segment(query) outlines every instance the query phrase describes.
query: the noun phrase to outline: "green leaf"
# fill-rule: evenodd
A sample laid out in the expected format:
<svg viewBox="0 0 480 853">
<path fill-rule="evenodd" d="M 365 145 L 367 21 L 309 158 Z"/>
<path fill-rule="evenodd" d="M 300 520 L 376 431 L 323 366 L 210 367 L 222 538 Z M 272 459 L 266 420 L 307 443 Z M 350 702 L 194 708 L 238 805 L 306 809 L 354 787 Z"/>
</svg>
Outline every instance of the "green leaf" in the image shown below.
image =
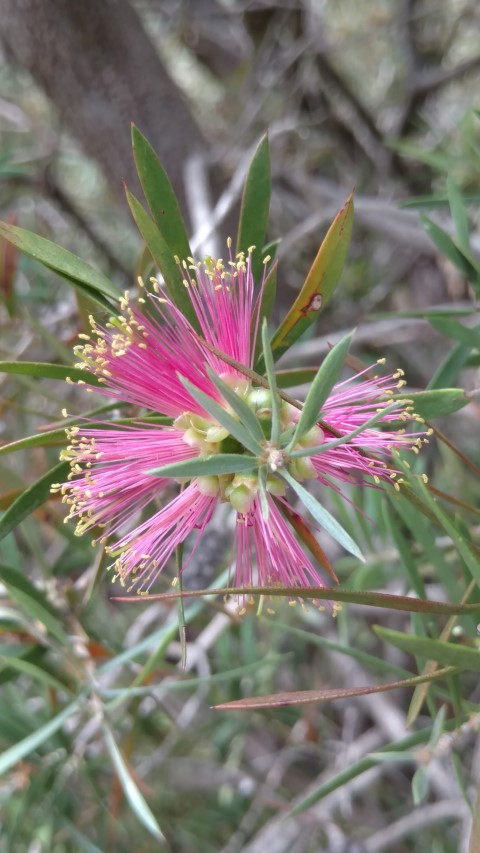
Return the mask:
<svg viewBox="0 0 480 853">
<path fill-rule="evenodd" d="M 213 383 L 238 417 L 240 421 L 250 432 L 254 438 L 261 442 L 264 440 L 264 434 L 259 421 L 252 410 L 230 386 L 222 380 L 209 368 L 208 373 Z"/>
<path fill-rule="evenodd" d="M 51 469 L 32 485 L 22 492 L 11 505 L 0 520 L 0 540 L 13 530 L 20 522 L 49 499 L 52 484 L 63 481 L 66 477 L 70 469 L 69 462 L 61 462 Z"/>
<path fill-rule="evenodd" d="M 418 392 L 399 394 L 395 394 L 390 398 L 395 401 L 406 400 L 411 401 L 415 412 L 421 417 L 426 420 L 430 420 L 450 414 L 466 406 L 471 402 L 467 394 L 463 389 L 457 388 L 443 388 Z"/>
<path fill-rule="evenodd" d="M 478 553 L 468 540 L 466 540 L 462 534 L 462 530 L 446 510 L 439 504 L 437 499 L 430 496 L 425 486 L 424 496 L 429 496 L 431 506 L 441 525 L 446 532 L 451 538 L 464 562 L 480 589 L 480 561 Z M 417 484 L 421 488 L 423 483 Z"/>
<path fill-rule="evenodd" d="M 299 814 L 311 807 L 316 803 L 358 776 L 367 771 L 378 763 L 378 756 L 383 753 L 387 752 L 403 753 L 427 742 L 431 733 L 431 727 L 425 727 L 420 730 L 398 741 L 392 742 L 377 750 L 375 754 L 377 758 L 365 757 L 352 764 L 309 793 L 306 797 L 296 803 L 294 808 L 288 813 L 289 817 Z M 454 731 L 456 727 L 456 722 L 452 720 L 446 724 L 446 730 Z"/>
<path fill-rule="evenodd" d="M 384 408 L 351 432 L 332 440 L 317 446 L 313 446 L 293 451 L 289 454 L 291 458 L 298 458 L 315 455 L 319 455 L 330 450 L 342 445 L 349 443 L 352 439 L 374 426 L 380 421 L 389 413 L 397 407 L 397 403 L 394 402 Z"/>
<path fill-rule="evenodd" d="M 397 139 L 388 141 L 389 147 L 398 152 L 403 156 L 430 166 L 436 172 L 448 172 L 451 168 L 453 164 L 453 159 L 452 155 L 433 149 L 426 149 L 423 145 L 416 142 L 404 139 Z"/>
<path fill-rule="evenodd" d="M 411 586 L 419 598 L 426 598 L 426 592 L 424 582 L 419 569 L 419 562 L 417 557 L 412 554 L 410 536 L 408 538 L 403 524 L 400 524 L 398 518 L 400 501 L 396 500 L 390 495 L 388 495 L 389 504 L 385 504 L 383 510 L 386 527 L 396 547 L 401 562 L 410 582 Z"/>
<path fill-rule="evenodd" d="M 451 212 L 456 231 L 457 243 L 461 251 L 466 255 L 470 255 L 470 243 L 469 224 L 464 200 L 461 193 L 450 175 L 447 178 L 447 194 Z"/>
<path fill-rule="evenodd" d="M 268 333 L 268 326 L 266 318 L 264 318 L 261 331 L 263 356 L 266 374 L 271 393 L 271 408 L 272 414 L 271 439 L 272 445 L 277 445 L 279 441 L 281 428 L 280 411 L 280 402 L 277 391 L 276 380 L 274 366 L 274 360 Z"/>
<path fill-rule="evenodd" d="M 70 366 L 38 362 L 8 362 L 2 361 L 0 364 L 0 372 L 19 375 L 27 375 L 42 378 L 56 379 L 65 381 L 67 377 L 76 382 L 80 380 L 87 384 L 96 386 L 100 384 L 96 376 L 86 370 Z"/>
<path fill-rule="evenodd" d="M 167 692 L 178 692 L 202 685 L 208 685 L 225 682 L 230 682 L 244 675 L 254 673 L 264 668 L 277 667 L 279 663 L 292 658 L 292 651 L 282 654 L 268 654 L 250 663 L 228 670 L 213 674 L 190 678 L 181 677 L 176 679 L 170 678 L 164 680 L 163 686 Z M 143 687 L 133 687 L 129 686 L 122 688 L 102 688 L 102 696 L 106 698 L 119 699 L 124 702 L 131 696 L 140 696 L 151 695 L 152 690 L 151 686 Z M 146 679 L 148 673 L 142 670 L 140 680 L 134 679 L 140 683 Z"/>
<path fill-rule="evenodd" d="M 161 830 L 154 816 L 133 779 L 117 746 L 110 728 L 104 722 L 104 734 L 106 745 L 117 773 L 118 777 L 126 798 L 132 809 L 146 829 L 156 838 L 163 842 L 165 839 Z"/>
<path fill-rule="evenodd" d="M 176 262 L 172 251 L 155 223 L 148 215 L 140 203 L 130 192 L 126 189 L 127 200 L 133 217 L 138 228 L 163 276 L 169 295 L 177 307 L 200 334 L 201 330 L 199 322 L 183 281 L 183 276 Z"/>
<path fill-rule="evenodd" d="M 257 148 L 250 163 L 245 182 L 242 198 L 236 252 L 243 251 L 246 255 L 250 246 L 255 246 L 257 251 L 252 253 L 252 270 L 255 282 L 262 276 L 263 262 L 262 249 L 266 240 L 271 190 L 270 157 L 268 136 L 264 134 Z"/>
<path fill-rule="evenodd" d="M 423 685 L 416 688 L 411 700 L 407 716 L 407 727 L 411 728 L 414 724 L 420 712 L 428 693 L 428 685 Z M 458 616 L 451 616 L 443 628 L 439 639 L 446 642 L 449 640 L 451 633 L 458 620 Z M 461 604 L 465 604 L 473 593 L 476 587 L 475 581 L 473 579 L 467 588 L 464 592 L 461 599 Z M 437 663 L 433 661 L 427 661 L 423 674 L 429 674 L 433 672 L 437 669 Z"/>
<path fill-rule="evenodd" d="M 351 646 L 332 641 L 321 635 L 290 625 L 285 622 L 281 622 L 276 619 L 272 622 L 268 620 L 270 626 L 282 636 L 286 633 L 301 639 L 307 644 L 312 645 L 342 654 L 356 660 L 364 666 L 380 673 L 386 673 L 396 675 L 400 678 L 405 678 L 411 675 L 404 667 L 400 667 L 390 661 L 365 652 L 359 649 L 353 636 Z M 263 617 L 266 622 L 266 617 Z"/>
<path fill-rule="evenodd" d="M 180 380 L 189 393 L 198 404 L 220 424 L 247 449 L 256 456 L 262 454 L 262 448 L 258 442 L 247 429 L 230 415 L 224 408 L 214 401 L 211 397 L 200 390 L 178 373 Z"/>
<path fill-rule="evenodd" d="M 17 570 L 9 566 L 0 565 L 0 578 L 12 599 L 18 603 L 26 612 L 31 619 L 44 625 L 48 632 L 62 643 L 67 644 L 68 639 L 58 617 L 42 591 L 35 586 L 23 575 Z"/>
<path fill-rule="evenodd" d="M 62 727 L 65 722 L 77 711 L 81 700 L 79 699 L 68 706 L 54 718 L 34 732 L 19 742 L 15 744 L 0 755 L 0 775 L 6 772 L 13 766 L 39 747 Z"/>
<path fill-rule="evenodd" d="M 346 258 L 351 236 L 353 220 L 353 194 L 351 194 L 342 210 L 336 216 L 325 237 L 299 294 L 293 305 L 272 338 L 272 349 L 277 359 L 293 344 L 316 319 L 319 313 L 326 305 L 332 295 L 340 277 Z"/>
<path fill-rule="evenodd" d="M 330 513 L 297 481 L 292 477 L 288 471 L 280 468 L 279 473 L 290 485 L 317 523 L 322 527 L 340 544 L 349 552 L 364 562 L 364 558 L 358 546 L 348 533 Z"/>
<path fill-rule="evenodd" d="M 432 733 L 429 742 L 429 747 L 435 747 L 444 731 L 446 715 L 446 705 L 442 705 L 434 721 Z"/>
<path fill-rule="evenodd" d="M 445 531 L 450 536 L 467 568 L 470 572 L 478 587 L 480 588 L 480 562 L 477 549 L 465 536 L 462 527 L 440 504 L 437 497 L 431 494 L 424 483 L 420 478 L 412 478 L 411 473 L 406 467 L 404 462 L 397 452 L 393 452 L 394 460 L 403 471 L 406 478 L 410 478 L 410 483 L 421 496 L 426 504 Z"/>
<path fill-rule="evenodd" d="M 38 681 L 47 687 L 63 692 L 70 689 L 62 682 L 43 668 L 43 667 L 18 657 L 8 657 L 8 666 L 18 672 Z M 0 657 L 0 664 L 7 660 Z"/>
<path fill-rule="evenodd" d="M 267 489 L 267 477 L 266 466 L 261 466 L 258 471 L 258 490 L 260 501 L 262 516 L 265 522 L 267 522 L 269 518 L 269 507 Z"/>
<path fill-rule="evenodd" d="M 91 267 L 75 255 L 52 242 L 29 231 L 8 223 L 0 222 L 0 235 L 28 255 L 39 261 L 45 266 L 65 278 L 72 284 L 88 295 L 104 308 L 112 310 L 112 302 L 117 303 L 120 295 L 118 291 L 110 281 L 102 273 Z"/>
<path fill-rule="evenodd" d="M 458 600 L 461 594 L 459 586 L 459 580 L 455 572 L 452 572 L 451 564 L 445 557 L 443 549 L 437 545 L 437 531 L 434 525 L 428 520 L 408 501 L 404 499 L 404 495 L 397 496 L 397 500 L 391 498 L 391 503 L 396 509 L 411 535 L 409 539 L 411 543 L 415 543 L 416 549 L 422 548 L 425 560 L 434 565 L 437 579 L 445 588 L 448 599 L 454 601 Z M 415 562 L 422 572 L 421 560 L 416 553 Z"/>
<path fill-rule="evenodd" d="M 153 148 L 136 126 L 132 123 L 132 144 L 134 157 L 138 175 L 155 223 L 159 230 L 172 255 L 177 255 L 180 260 L 186 260 L 191 254 L 186 228 L 176 197 L 169 179 Z"/>
<path fill-rule="evenodd" d="M 176 463 L 172 463 L 147 471 L 150 475 L 175 478 L 186 477 L 209 476 L 243 472 L 250 471 L 256 467 L 257 462 L 254 457 L 236 454 L 215 454 L 193 458 Z"/>
<path fill-rule="evenodd" d="M 68 443 L 64 427 L 59 429 L 52 430 L 26 437 L 13 442 L 0 446 L 0 456 L 13 452 L 37 446 L 62 446 Z"/>
<path fill-rule="evenodd" d="M 413 776 L 411 785 L 412 789 L 412 796 L 414 805 L 417 806 L 421 804 L 427 796 L 429 788 L 429 780 L 426 772 L 423 767 L 419 767 Z"/>
<path fill-rule="evenodd" d="M 310 528 L 301 515 L 274 496 L 273 499 L 281 513 L 287 520 L 304 546 L 313 556 L 316 561 L 327 573 L 331 577 L 335 584 L 339 583 L 338 578 L 328 557 Z"/>
<path fill-rule="evenodd" d="M 261 334 L 258 334 L 258 330 L 261 330 L 264 318 L 269 320 L 274 306 L 277 286 L 277 270 L 278 266 L 276 262 L 266 276 L 262 291 L 259 296 L 253 312 L 251 326 L 251 335 L 253 340 L 253 336 L 257 331 L 257 336 L 255 348 L 254 359 L 255 370 L 261 371 L 263 363 Z"/>
<path fill-rule="evenodd" d="M 452 385 L 457 381 L 458 375 L 470 356 L 471 350 L 470 346 L 467 347 L 460 343 L 456 343 L 450 350 L 434 374 L 428 385 L 429 390 L 439 389 Z"/>
<path fill-rule="evenodd" d="M 328 353 L 319 369 L 306 397 L 289 449 L 293 448 L 301 439 L 319 420 L 322 407 L 340 376 L 353 334 L 346 336 L 335 345 Z"/>
<path fill-rule="evenodd" d="M 441 316 L 437 315 L 429 318 L 429 322 L 437 331 L 462 343 L 469 347 L 476 348 L 480 347 L 480 326 L 470 327 L 466 326 L 454 319 L 450 315 L 446 316 Z"/>
<path fill-rule="evenodd" d="M 457 247 L 451 237 L 439 226 L 435 222 L 425 215 L 421 213 L 420 218 L 426 232 L 437 247 L 460 271 L 474 286 L 478 286 L 478 270 L 461 249 Z"/>
<path fill-rule="evenodd" d="M 417 655 L 429 660 L 433 660 L 445 666 L 457 667 L 461 669 L 473 671 L 480 671 L 480 650 L 475 649 L 462 645 L 444 642 L 426 637 L 405 634 L 397 631 L 379 626 L 373 626 L 374 632 L 384 641 L 410 654 Z"/>
<path fill-rule="evenodd" d="M 0 447 L 0 456 L 37 446 L 43 447 L 48 446 L 64 446 L 68 441 L 65 430 L 83 421 L 73 416 L 65 420 L 65 427 L 46 431 L 11 442 Z M 117 418 L 110 421 L 102 421 L 95 424 L 95 429 L 109 429 L 117 425 L 138 424 L 140 420 L 143 424 L 154 424 L 169 425 L 173 422 L 171 418 L 162 416 L 139 416 L 127 418 Z M 94 415 L 116 408 L 120 404 L 116 403 L 112 405 L 102 406 L 83 415 L 93 420 Z"/>
<path fill-rule="evenodd" d="M 281 370 L 276 372 L 277 387 L 281 389 L 304 384 L 311 384 L 317 373 L 317 369 L 313 367 L 308 367 L 306 368 L 297 368 Z"/>
</svg>

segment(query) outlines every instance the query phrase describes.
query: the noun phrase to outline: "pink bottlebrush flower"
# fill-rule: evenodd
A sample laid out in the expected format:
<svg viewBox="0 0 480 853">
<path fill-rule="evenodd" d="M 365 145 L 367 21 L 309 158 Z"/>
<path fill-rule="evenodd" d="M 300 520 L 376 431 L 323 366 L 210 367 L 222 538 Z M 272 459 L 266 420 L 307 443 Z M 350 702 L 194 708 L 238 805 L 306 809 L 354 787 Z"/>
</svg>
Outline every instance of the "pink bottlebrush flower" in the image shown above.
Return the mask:
<svg viewBox="0 0 480 853">
<path fill-rule="evenodd" d="M 181 264 L 185 284 L 201 330 L 200 336 L 155 281 L 153 293 L 145 293 L 133 307 L 126 295 L 122 303 L 123 316 L 101 326 L 92 319 L 93 335 L 79 349 L 81 367 L 100 378 L 100 393 L 162 416 L 168 423 L 151 423 L 145 415 L 129 425 L 83 423 L 67 430 L 71 443 L 63 457 L 72 460 L 68 483 L 55 485 L 71 508 L 68 518 L 76 520 L 78 536 L 88 530 L 105 542 L 114 533 L 117 540 L 106 549 L 112 556 L 115 575 L 139 591 L 148 591 L 175 550 L 193 532 L 197 542 L 219 502 L 229 501 L 236 513 L 236 586 L 279 585 L 292 587 L 324 584 L 315 560 L 309 556 L 289 523 L 296 514 L 286 498 L 289 483 L 303 499 L 308 496 L 299 482 L 309 478 L 340 491 L 339 482 L 360 482 L 369 487 L 397 476 L 390 466 L 391 448 L 416 448 L 422 439 L 388 427 L 391 422 L 412 418 L 405 400 L 392 407 L 388 398 L 399 385 L 400 373 L 381 378 L 368 378 L 367 371 L 337 384 L 322 407 L 321 420 L 301 437 L 292 454 L 288 446 L 302 409 L 278 397 L 276 408 L 282 434 L 276 443 L 271 441 L 273 396 L 269 388 L 260 387 L 230 361 L 253 369 L 264 278 L 255 302 L 250 251 L 226 262 L 207 259 L 203 265 L 191 261 Z M 190 476 L 156 476 L 151 470 L 196 459 L 210 460 L 223 454 L 239 457 L 251 470 Z M 215 405 L 243 428 L 230 392 L 255 416 L 259 451 L 257 455 L 223 424 Z M 369 426 L 336 447 L 326 446 L 362 427 L 376 415 L 387 431 Z M 164 504 L 140 523 L 137 515 L 156 499 Z M 171 485 L 183 487 L 172 496 Z"/>
</svg>

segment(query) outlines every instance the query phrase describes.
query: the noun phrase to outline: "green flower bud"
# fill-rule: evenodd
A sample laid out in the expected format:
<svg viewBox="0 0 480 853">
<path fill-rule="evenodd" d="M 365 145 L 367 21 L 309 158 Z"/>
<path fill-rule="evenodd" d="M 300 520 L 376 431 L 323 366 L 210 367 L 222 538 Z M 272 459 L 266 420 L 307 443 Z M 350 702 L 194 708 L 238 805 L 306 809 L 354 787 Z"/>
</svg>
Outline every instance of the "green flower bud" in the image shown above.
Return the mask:
<svg viewBox="0 0 480 853">
<path fill-rule="evenodd" d="M 223 373 L 218 377 L 226 384 L 241 398 L 245 398 L 250 388 L 250 381 L 246 378 L 230 373 Z"/>
<path fill-rule="evenodd" d="M 270 391 L 265 388 L 256 388 L 251 390 L 246 399 L 247 404 L 254 412 L 260 420 L 271 418 L 272 414 L 272 396 Z"/>
<path fill-rule="evenodd" d="M 283 497 L 286 492 L 286 484 L 284 480 L 279 477 L 272 475 L 274 476 L 268 476 L 266 482 L 266 487 L 268 492 L 276 496 Z"/>
<path fill-rule="evenodd" d="M 219 425 L 212 425 L 206 430 L 205 435 L 205 439 L 207 442 L 218 443 L 222 441 L 229 436 L 228 430 L 223 427 Z"/>
<path fill-rule="evenodd" d="M 245 514 L 249 511 L 255 499 L 258 489 L 258 482 L 256 476 L 241 474 L 236 474 L 231 483 L 225 490 L 225 495 L 235 510 L 240 513 Z"/>
<path fill-rule="evenodd" d="M 310 458 L 306 457 L 302 457 L 289 460 L 289 468 L 291 473 L 297 480 L 301 481 L 304 479 L 316 478 L 318 476 L 316 471 Z"/>
<path fill-rule="evenodd" d="M 198 489 L 201 494 L 207 496 L 214 497 L 220 492 L 220 487 L 219 480 L 217 476 L 209 475 L 204 476 L 200 476 L 196 478 L 196 482 Z"/>
<path fill-rule="evenodd" d="M 194 428 L 188 428 L 183 435 L 183 439 L 188 446 L 196 448 L 203 452 L 203 453 L 212 452 L 211 444 L 208 444 L 205 438 L 205 433 L 201 432 Z"/>
<path fill-rule="evenodd" d="M 303 448 L 314 447 L 323 443 L 324 439 L 324 433 L 322 429 L 318 426 L 314 425 L 303 435 L 299 442 L 298 446 Z"/>
<path fill-rule="evenodd" d="M 299 413 L 299 410 L 289 403 L 282 401 L 280 412 L 281 425 L 283 430 L 287 429 L 294 424 L 295 420 Z"/>
</svg>

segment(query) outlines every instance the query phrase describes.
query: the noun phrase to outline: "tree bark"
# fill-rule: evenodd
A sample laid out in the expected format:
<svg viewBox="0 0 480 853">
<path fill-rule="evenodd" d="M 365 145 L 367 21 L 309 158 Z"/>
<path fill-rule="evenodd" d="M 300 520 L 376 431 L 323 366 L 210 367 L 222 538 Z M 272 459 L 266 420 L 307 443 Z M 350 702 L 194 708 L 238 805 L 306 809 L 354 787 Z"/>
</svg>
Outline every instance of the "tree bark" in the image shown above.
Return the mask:
<svg viewBox="0 0 480 853">
<path fill-rule="evenodd" d="M 137 180 L 131 151 L 130 126 L 132 120 L 152 143 L 167 171 L 181 203 L 184 208 L 183 168 L 186 158 L 203 147 L 202 135 L 179 91 L 166 72 L 134 9 L 127 0 L 0 0 L 0 35 L 7 53 L 17 63 L 29 71 L 56 106 L 61 120 L 87 153 L 99 162 L 114 193 L 123 197 L 122 178 L 133 190 L 137 190 Z"/>
</svg>

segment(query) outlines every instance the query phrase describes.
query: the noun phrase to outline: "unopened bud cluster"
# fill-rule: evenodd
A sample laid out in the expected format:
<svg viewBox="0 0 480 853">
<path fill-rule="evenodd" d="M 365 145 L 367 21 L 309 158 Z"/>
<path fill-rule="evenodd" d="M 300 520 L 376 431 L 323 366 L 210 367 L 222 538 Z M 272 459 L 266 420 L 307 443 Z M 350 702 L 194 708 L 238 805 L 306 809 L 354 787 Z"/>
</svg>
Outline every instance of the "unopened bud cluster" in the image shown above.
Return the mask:
<svg viewBox="0 0 480 853">
<path fill-rule="evenodd" d="M 298 481 L 318 476 L 309 457 L 291 459 L 284 449 L 291 439 L 299 413 L 298 409 L 284 401 L 279 401 L 281 432 L 279 444 L 274 446 L 267 437 L 271 435 L 272 417 L 272 391 L 263 387 L 252 387 L 248 380 L 231 374 L 222 374 L 221 379 L 230 386 L 254 413 L 261 425 L 265 435 L 262 455 L 257 459 L 252 456 L 252 471 L 214 476 L 202 476 L 194 478 L 201 493 L 212 497 L 218 495 L 221 500 L 229 502 L 238 513 L 245 514 L 249 512 L 258 493 L 258 475 L 255 470 L 260 466 L 266 466 L 268 473 L 266 479 L 266 489 L 271 495 L 284 497 L 287 483 L 275 472 L 285 466 Z M 200 456 L 210 457 L 220 453 L 236 453 L 249 456 L 239 441 L 229 434 L 228 430 L 211 419 L 191 412 L 185 412 L 173 422 L 177 429 L 184 430 L 183 437 L 187 444 L 198 449 Z M 315 426 L 307 432 L 293 449 L 300 449 L 321 444 L 324 439 L 322 428 Z M 225 402 L 224 409 L 236 419 L 235 411 Z M 190 478 L 178 478 L 178 482 L 188 482 Z"/>
</svg>

